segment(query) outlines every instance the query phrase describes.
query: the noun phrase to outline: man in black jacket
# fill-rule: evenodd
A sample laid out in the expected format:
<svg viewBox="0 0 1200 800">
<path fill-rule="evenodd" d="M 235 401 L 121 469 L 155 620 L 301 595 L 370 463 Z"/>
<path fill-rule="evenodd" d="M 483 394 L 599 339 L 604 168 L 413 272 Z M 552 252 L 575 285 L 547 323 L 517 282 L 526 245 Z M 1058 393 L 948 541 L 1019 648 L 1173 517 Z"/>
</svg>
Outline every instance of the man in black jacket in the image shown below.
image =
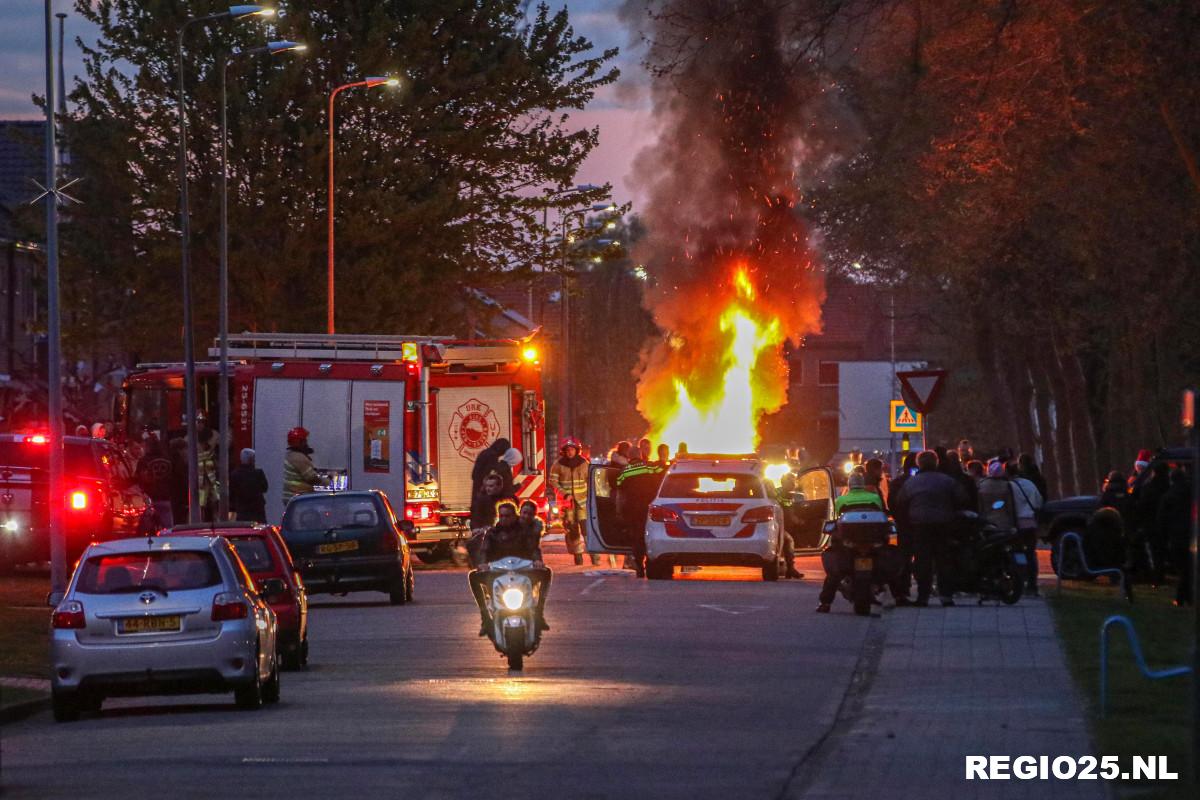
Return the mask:
<svg viewBox="0 0 1200 800">
<path fill-rule="evenodd" d="M 230 473 L 230 504 L 237 520 L 266 523 L 265 504 L 265 495 L 268 489 L 268 482 L 264 471 L 255 466 L 255 450 L 245 447 L 240 454 L 240 465 Z"/>
<path fill-rule="evenodd" d="M 958 521 L 958 512 L 968 508 L 968 498 L 961 484 L 949 475 L 938 471 L 938 455 L 928 449 L 917 456 L 918 473 L 904 482 L 892 505 L 897 517 L 905 519 L 911 527 L 916 559 L 915 568 L 918 587 L 917 606 L 926 606 L 932 590 L 933 576 L 937 572 L 938 589 L 943 606 L 953 606 L 952 589 L 950 583 L 948 541 L 953 525 Z"/>
<path fill-rule="evenodd" d="M 548 630 L 544 617 L 544 607 L 548 592 L 550 571 L 544 566 L 538 534 L 533 526 L 522 524 L 519 518 L 516 505 L 509 501 L 502 501 L 499 506 L 497 522 L 483 536 L 478 548 L 476 562 L 477 567 L 469 575 L 469 583 L 481 614 L 480 636 L 487 636 L 493 622 L 487 608 L 485 586 L 496 575 L 488 566 L 493 562 L 509 556 L 533 561 L 533 568 L 523 571 L 538 588 L 539 601 L 536 613 L 537 624 L 544 630 Z"/>
</svg>

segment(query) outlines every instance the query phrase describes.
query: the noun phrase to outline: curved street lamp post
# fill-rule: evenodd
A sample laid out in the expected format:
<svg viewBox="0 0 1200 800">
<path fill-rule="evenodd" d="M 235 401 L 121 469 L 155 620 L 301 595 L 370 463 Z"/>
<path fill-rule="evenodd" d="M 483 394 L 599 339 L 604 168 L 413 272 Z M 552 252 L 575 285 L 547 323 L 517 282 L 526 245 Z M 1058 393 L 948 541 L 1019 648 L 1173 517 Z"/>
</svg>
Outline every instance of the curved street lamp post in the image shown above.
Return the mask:
<svg viewBox="0 0 1200 800">
<path fill-rule="evenodd" d="M 241 19 L 251 17 L 273 17 L 276 12 L 273 8 L 256 5 L 234 5 L 224 11 L 187 19 L 178 31 L 176 46 L 178 78 L 177 106 L 180 136 L 179 140 L 178 173 L 180 193 L 181 268 L 185 361 L 184 382 L 188 472 L 188 522 L 199 521 L 195 370 L 190 279 L 190 219 L 188 198 L 186 109 L 185 104 L 185 76 L 183 46 L 185 34 L 193 25 L 223 19 Z"/>
<path fill-rule="evenodd" d="M 396 77 L 372 76 L 361 80 L 352 82 L 335 87 L 329 95 L 328 108 L 328 194 L 327 295 L 327 333 L 331 335 L 335 333 L 335 258 L 334 254 L 335 230 L 334 158 L 335 142 L 335 108 L 334 101 L 338 94 L 345 90 L 357 87 L 398 86 L 400 82 Z"/>
<path fill-rule="evenodd" d="M 219 473 L 218 518 L 223 521 L 228 518 L 230 485 L 229 480 L 230 447 L 232 439 L 230 430 L 228 336 L 228 217 L 227 188 L 228 175 L 227 152 L 228 137 L 227 126 L 227 70 L 235 59 L 249 56 L 281 54 L 287 52 L 299 52 L 306 49 L 306 45 L 290 41 L 273 41 L 264 46 L 230 53 L 222 61 L 220 75 L 221 112 L 220 117 L 220 156 L 221 162 L 219 284 L 219 451 L 218 469 Z"/>
</svg>

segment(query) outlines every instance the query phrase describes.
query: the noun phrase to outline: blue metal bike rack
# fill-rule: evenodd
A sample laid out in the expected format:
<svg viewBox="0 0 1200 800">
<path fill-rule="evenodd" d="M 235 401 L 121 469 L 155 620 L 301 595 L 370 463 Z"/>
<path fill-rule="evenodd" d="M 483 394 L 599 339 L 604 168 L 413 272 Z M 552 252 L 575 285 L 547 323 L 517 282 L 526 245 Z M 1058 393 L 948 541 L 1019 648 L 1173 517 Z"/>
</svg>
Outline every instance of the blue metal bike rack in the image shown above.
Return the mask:
<svg viewBox="0 0 1200 800">
<path fill-rule="evenodd" d="M 1115 615 L 1107 618 L 1102 624 L 1100 635 L 1100 717 L 1105 718 L 1107 714 L 1108 656 L 1108 641 L 1110 628 L 1115 625 L 1120 625 L 1125 629 L 1138 668 L 1147 679 L 1155 680 L 1186 675 L 1192 673 L 1192 667 L 1186 665 L 1157 670 L 1150 669 L 1146 663 L 1139 640 L 1132 622 L 1129 618 L 1123 615 Z"/>
<path fill-rule="evenodd" d="M 1087 562 L 1083 547 L 1082 539 L 1078 533 L 1068 532 L 1062 535 L 1059 540 L 1059 555 L 1056 573 L 1056 592 L 1061 594 L 1062 572 L 1065 553 L 1065 546 L 1068 541 L 1073 542 L 1081 565 L 1084 572 L 1091 576 L 1114 574 L 1118 576 L 1123 594 L 1132 601 L 1132 597 L 1126 585 L 1126 577 L 1124 571 L 1118 568 L 1112 568 L 1094 569 L 1090 568 Z"/>
</svg>

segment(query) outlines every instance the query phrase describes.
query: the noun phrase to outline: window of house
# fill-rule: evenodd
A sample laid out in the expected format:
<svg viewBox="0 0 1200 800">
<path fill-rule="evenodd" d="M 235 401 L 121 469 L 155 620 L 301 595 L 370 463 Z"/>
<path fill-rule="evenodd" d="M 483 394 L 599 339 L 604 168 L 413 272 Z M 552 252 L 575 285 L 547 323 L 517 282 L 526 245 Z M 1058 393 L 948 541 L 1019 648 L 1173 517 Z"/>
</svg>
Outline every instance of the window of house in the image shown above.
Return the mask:
<svg viewBox="0 0 1200 800">
<path fill-rule="evenodd" d="M 820 361 L 818 367 L 818 385 L 823 386 L 837 386 L 839 383 L 839 362 L 831 361 Z"/>
<path fill-rule="evenodd" d="M 802 359 L 797 358 L 789 361 L 789 380 L 792 385 L 800 386 L 803 385 L 804 372 Z"/>
</svg>

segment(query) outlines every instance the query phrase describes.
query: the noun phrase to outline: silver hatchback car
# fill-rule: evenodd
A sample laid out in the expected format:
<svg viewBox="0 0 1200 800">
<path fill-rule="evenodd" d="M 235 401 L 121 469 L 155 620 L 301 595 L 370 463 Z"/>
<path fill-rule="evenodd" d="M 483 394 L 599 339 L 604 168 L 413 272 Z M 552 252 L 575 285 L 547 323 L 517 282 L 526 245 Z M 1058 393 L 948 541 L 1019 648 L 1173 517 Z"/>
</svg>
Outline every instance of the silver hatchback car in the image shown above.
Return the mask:
<svg viewBox="0 0 1200 800">
<path fill-rule="evenodd" d="M 89 546 L 81 558 L 64 597 L 52 614 L 51 658 L 53 711 L 56 721 L 76 720 L 82 711 L 97 712 L 106 696 L 234 692 L 238 706 L 252 709 L 279 699 L 279 671 L 276 659 L 277 622 L 273 610 L 255 591 L 255 584 L 230 544 L 223 537 L 166 536 L 120 540 Z"/>
</svg>

